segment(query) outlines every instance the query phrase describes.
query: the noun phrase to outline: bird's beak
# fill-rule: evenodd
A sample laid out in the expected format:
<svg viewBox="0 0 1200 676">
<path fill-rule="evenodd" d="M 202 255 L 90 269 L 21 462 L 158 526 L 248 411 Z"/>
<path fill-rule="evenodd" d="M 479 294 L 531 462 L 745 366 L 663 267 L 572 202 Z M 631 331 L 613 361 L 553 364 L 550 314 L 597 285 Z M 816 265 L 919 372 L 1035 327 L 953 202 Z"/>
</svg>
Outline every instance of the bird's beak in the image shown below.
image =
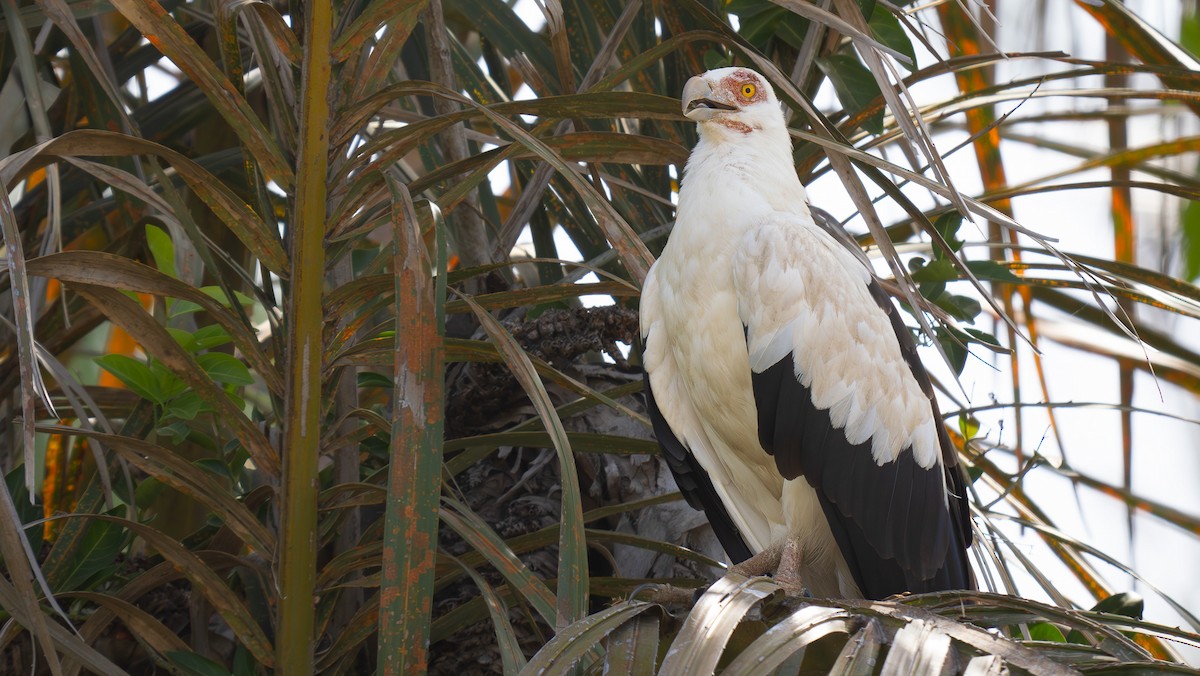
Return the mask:
<svg viewBox="0 0 1200 676">
<path fill-rule="evenodd" d="M 712 99 L 714 93 L 711 84 L 701 76 L 694 76 L 686 82 L 682 96 L 682 110 L 684 115 L 690 119 L 698 122 L 711 119 L 716 112 L 736 110 L 736 107 Z"/>
</svg>

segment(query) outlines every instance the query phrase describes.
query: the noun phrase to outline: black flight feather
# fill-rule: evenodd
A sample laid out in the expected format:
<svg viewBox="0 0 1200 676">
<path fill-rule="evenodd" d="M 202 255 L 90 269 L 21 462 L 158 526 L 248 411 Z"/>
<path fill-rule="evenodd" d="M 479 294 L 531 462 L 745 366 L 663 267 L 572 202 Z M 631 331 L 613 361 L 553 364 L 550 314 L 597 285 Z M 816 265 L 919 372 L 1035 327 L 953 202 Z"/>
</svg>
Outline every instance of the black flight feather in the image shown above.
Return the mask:
<svg viewBox="0 0 1200 676">
<path fill-rule="evenodd" d="M 850 444 L 842 430 L 833 428 L 828 411 L 815 408 L 808 388 L 803 386 L 794 370 L 794 354 L 789 354 L 761 373 L 752 374 L 761 446 L 775 457 L 777 468 L 786 480 L 802 476 L 815 489 L 832 532 L 863 596 L 877 600 L 898 593 L 972 588 L 974 584 L 965 554 L 972 537 L 961 469 L 941 422 L 932 386 L 917 356 L 913 339 L 885 292 L 872 280 L 869 289 L 882 310 L 888 314 L 906 362 L 928 400 L 937 426 L 944 467 L 921 468 L 909 446 L 901 451 L 896 460 L 878 465 L 872 456 L 870 439 L 860 444 Z M 944 499 L 943 480 L 951 495 Z"/>
</svg>

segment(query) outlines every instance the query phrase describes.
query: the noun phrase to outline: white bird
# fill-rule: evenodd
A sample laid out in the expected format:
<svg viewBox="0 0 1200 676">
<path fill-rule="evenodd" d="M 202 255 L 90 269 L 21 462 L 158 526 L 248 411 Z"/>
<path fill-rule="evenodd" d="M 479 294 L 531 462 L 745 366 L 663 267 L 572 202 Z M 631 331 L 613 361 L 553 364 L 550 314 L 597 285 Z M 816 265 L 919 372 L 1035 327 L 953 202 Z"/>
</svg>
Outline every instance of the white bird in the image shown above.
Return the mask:
<svg viewBox="0 0 1200 676">
<path fill-rule="evenodd" d="M 647 399 L 656 435 L 683 494 L 692 506 L 705 511 L 730 560 L 748 573 L 774 572 L 778 580 L 821 597 L 884 598 L 895 593 L 974 588 L 966 552 L 972 536 L 962 474 L 912 338 L 886 293 L 856 256 L 814 223 L 793 164 L 792 145 L 779 101 L 764 76 L 745 68 L 721 68 L 688 80 L 682 98 L 684 114 L 698 123 L 699 141 L 686 163 L 674 230 L 643 286 L 640 314 Z"/>
</svg>

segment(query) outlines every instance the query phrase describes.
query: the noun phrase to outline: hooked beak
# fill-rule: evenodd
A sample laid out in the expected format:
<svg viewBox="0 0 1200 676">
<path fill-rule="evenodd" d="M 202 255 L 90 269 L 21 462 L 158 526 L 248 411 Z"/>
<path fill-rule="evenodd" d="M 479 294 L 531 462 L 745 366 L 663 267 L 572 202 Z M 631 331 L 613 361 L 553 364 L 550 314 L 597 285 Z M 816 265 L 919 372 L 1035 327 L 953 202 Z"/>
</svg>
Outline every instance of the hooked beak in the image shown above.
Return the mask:
<svg viewBox="0 0 1200 676">
<path fill-rule="evenodd" d="M 701 76 L 694 76 L 686 82 L 682 96 L 682 104 L 683 114 L 690 119 L 698 122 L 710 119 L 719 111 L 729 111 L 736 110 L 736 107 L 712 99 L 713 91 L 710 83 Z"/>
</svg>

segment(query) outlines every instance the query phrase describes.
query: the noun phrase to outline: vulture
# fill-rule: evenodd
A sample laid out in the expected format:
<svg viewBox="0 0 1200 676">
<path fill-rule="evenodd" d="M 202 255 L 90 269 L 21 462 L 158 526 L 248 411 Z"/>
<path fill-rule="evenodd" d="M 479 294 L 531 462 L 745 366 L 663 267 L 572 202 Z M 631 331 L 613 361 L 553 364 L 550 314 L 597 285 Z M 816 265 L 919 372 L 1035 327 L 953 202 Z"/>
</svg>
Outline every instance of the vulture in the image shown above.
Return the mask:
<svg viewBox="0 0 1200 676">
<path fill-rule="evenodd" d="M 975 588 L 966 552 L 973 539 L 963 474 L 941 418 L 928 375 L 919 360 L 912 335 L 864 262 L 814 221 L 793 163 L 792 146 L 781 105 L 766 78 L 751 70 L 737 67 L 712 70 L 687 81 L 682 98 L 684 115 L 698 124 L 699 141 L 685 164 L 674 231 L 646 278 L 641 297 L 640 322 L 648 410 L 665 459 L 689 505 L 704 511 L 734 568 L 754 575 L 771 571 L 780 582 L 818 597 L 882 599 L 895 594 Z"/>
</svg>

